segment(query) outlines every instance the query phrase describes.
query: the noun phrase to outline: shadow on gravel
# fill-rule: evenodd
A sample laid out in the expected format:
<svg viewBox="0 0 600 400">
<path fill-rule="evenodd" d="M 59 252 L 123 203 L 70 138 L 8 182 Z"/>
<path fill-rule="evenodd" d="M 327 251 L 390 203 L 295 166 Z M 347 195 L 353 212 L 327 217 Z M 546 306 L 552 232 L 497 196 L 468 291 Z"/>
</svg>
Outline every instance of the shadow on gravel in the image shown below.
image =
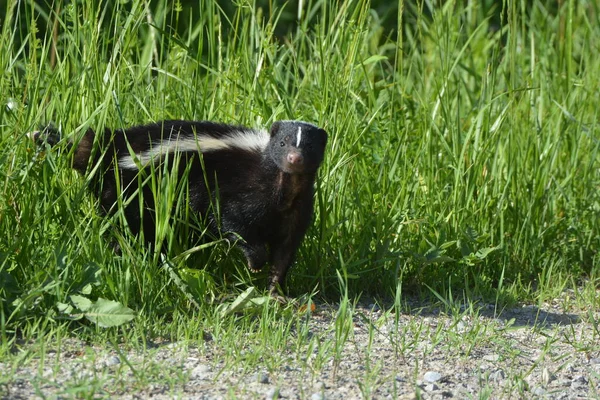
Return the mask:
<svg viewBox="0 0 600 400">
<path fill-rule="evenodd" d="M 544 328 L 549 328 L 555 325 L 570 325 L 579 323 L 582 319 L 577 315 L 544 310 L 532 305 L 527 305 L 522 307 L 503 310 L 500 314 L 495 316 L 493 309 L 482 309 L 480 315 L 490 318 L 498 318 L 506 320 L 514 320 L 512 326 L 521 327 L 527 327 L 536 326 Z"/>
<path fill-rule="evenodd" d="M 477 311 L 477 315 L 494 320 L 502 320 L 514 327 L 529 327 L 550 328 L 554 326 L 560 326 L 571 325 L 581 323 L 581 315 L 561 312 L 558 308 L 554 310 L 548 310 L 542 309 L 534 305 L 525 305 L 508 309 L 497 309 L 491 304 L 484 304 L 473 307 Z M 407 312 L 407 314 L 415 316 L 415 315 L 436 317 L 443 314 L 450 315 L 450 312 L 446 312 L 438 306 L 423 306 L 423 304 L 412 304 L 410 307 L 411 311 Z M 466 311 L 463 305 L 461 312 Z"/>
</svg>

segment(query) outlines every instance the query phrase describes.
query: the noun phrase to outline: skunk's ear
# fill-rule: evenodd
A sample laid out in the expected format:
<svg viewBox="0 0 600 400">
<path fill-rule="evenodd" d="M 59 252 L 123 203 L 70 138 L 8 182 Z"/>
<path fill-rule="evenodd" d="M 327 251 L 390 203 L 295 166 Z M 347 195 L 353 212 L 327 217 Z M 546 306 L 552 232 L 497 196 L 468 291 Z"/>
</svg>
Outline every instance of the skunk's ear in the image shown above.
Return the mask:
<svg viewBox="0 0 600 400">
<path fill-rule="evenodd" d="M 271 137 L 275 136 L 279 130 L 281 126 L 281 121 L 275 121 L 271 127 L 270 132 Z"/>
</svg>

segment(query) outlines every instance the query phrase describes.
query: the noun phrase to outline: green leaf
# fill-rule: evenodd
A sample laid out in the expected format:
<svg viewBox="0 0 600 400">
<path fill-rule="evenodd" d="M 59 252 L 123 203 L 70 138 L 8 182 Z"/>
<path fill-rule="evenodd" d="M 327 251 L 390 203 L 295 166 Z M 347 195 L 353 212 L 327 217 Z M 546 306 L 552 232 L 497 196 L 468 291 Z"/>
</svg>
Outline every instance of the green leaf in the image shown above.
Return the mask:
<svg viewBox="0 0 600 400">
<path fill-rule="evenodd" d="M 275 299 L 271 296 L 264 296 L 260 297 L 256 297 L 250 300 L 250 301 L 247 306 L 257 307 L 255 308 L 262 307 L 262 306 L 270 301 L 272 301 Z"/>
<path fill-rule="evenodd" d="M 69 304 L 65 303 L 57 302 L 56 304 L 57 308 L 60 313 L 68 314 L 72 312 L 74 307 Z"/>
<path fill-rule="evenodd" d="M 135 312 L 129 308 L 115 301 L 99 298 L 95 303 L 94 302 L 84 314 L 87 319 L 101 327 L 109 327 L 118 326 L 130 321 L 135 317 Z"/>
<path fill-rule="evenodd" d="M 489 254 L 497 250 L 498 250 L 499 247 L 488 247 L 486 248 L 480 249 L 476 252 L 475 256 L 479 259 L 482 260 L 486 258 Z"/>
<path fill-rule="evenodd" d="M 385 56 L 381 55 L 373 55 L 371 56 L 362 62 L 364 66 L 365 65 L 368 65 L 382 60 L 386 60 L 389 59 Z"/>
<path fill-rule="evenodd" d="M 83 286 L 80 291 L 81 294 L 87 295 L 91 294 L 92 290 L 92 288 L 91 284 L 86 284 L 88 285 Z"/>
<path fill-rule="evenodd" d="M 434 247 L 427 251 L 428 252 L 424 255 L 425 257 L 425 265 L 428 265 L 434 263 L 440 263 L 456 261 L 454 259 L 448 256 L 444 255 L 445 251 L 440 249 L 441 248 Z"/>
<path fill-rule="evenodd" d="M 230 314 L 240 311 L 245 308 L 248 303 L 255 295 L 255 287 L 250 287 L 242 293 L 226 308 L 220 313 L 223 317 Z"/>
<path fill-rule="evenodd" d="M 77 295 L 71 295 L 70 298 L 72 302 L 76 308 L 83 312 L 86 312 L 92 305 L 92 301 L 87 298 L 83 296 Z"/>
<path fill-rule="evenodd" d="M 73 292 L 79 292 L 82 294 L 90 294 L 93 286 L 98 286 L 101 282 L 101 269 L 96 263 L 91 263 L 86 265 L 82 274 L 81 280 L 74 284 Z"/>
<path fill-rule="evenodd" d="M 467 242 L 468 241 L 463 240 L 459 240 L 458 243 L 458 244 L 460 248 L 461 254 L 463 257 L 467 257 L 472 254 L 473 250 L 472 249 Z"/>
<path fill-rule="evenodd" d="M 479 237 L 479 233 L 473 228 L 469 226 L 468 226 L 465 231 L 465 234 L 467 237 L 471 242 L 475 242 L 478 238 Z"/>
</svg>

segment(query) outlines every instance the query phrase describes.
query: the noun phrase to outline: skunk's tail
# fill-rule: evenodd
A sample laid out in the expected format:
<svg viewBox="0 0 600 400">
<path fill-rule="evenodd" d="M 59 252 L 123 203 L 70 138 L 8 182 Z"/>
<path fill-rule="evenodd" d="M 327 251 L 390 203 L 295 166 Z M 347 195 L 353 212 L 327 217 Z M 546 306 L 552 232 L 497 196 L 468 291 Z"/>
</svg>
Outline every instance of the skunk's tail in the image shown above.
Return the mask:
<svg viewBox="0 0 600 400">
<path fill-rule="evenodd" d="M 36 144 L 41 145 L 47 144 L 51 147 L 53 147 L 61 141 L 61 136 L 60 132 L 57 128 L 52 125 L 48 125 L 42 129 L 28 133 L 27 136 L 35 142 Z"/>
<path fill-rule="evenodd" d="M 82 138 L 76 146 L 73 154 L 72 167 L 82 174 L 86 173 L 92 150 L 95 134 L 91 129 L 88 129 Z M 28 133 L 27 136 L 37 144 L 42 145 L 46 144 L 53 147 L 61 141 L 62 137 L 60 131 L 52 125 L 49 125 L 40 130 Z M 72 141 L 67 141 L 67 150 L 71 150 L 74 145 Z"/>
</svg>

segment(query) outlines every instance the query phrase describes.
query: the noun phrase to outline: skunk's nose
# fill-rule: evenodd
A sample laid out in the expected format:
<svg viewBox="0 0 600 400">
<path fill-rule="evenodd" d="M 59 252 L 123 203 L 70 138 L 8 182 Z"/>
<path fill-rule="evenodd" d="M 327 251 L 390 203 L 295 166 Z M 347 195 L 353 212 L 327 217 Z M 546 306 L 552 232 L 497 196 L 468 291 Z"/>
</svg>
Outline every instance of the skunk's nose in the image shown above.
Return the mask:
<svg viewBox="0 0 600 400">
<path fill-rule="evenodd" d="M 295 165 L 300 164 L 303 162 L 303 158 L 301 154 L 299 153 L 294 152 L 290 152 L 287 156 L 287 160 L 290 164 Z"/>
</svg>

